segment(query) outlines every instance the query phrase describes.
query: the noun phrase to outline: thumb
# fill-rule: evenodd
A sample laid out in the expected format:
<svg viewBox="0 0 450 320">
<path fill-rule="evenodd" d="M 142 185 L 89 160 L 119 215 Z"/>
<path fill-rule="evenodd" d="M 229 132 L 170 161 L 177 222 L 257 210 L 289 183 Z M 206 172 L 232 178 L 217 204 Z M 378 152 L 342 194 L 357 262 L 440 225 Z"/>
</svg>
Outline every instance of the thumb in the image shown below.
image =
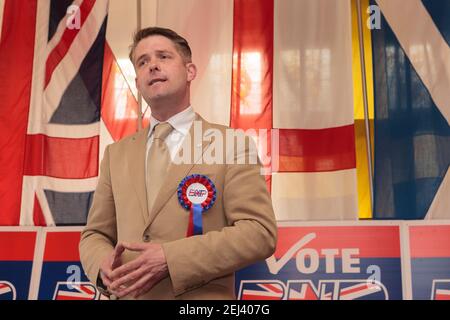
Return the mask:
<svg viewBox="0 0 450 320">
<path fill-rule="evenodd" d="M 124 245 L 122 244 L 124 243 L 118 243 L 115 248 L 114 251 L 114 256 L 117 257 L 121 255 L 125 249 Z"/>
</svg>

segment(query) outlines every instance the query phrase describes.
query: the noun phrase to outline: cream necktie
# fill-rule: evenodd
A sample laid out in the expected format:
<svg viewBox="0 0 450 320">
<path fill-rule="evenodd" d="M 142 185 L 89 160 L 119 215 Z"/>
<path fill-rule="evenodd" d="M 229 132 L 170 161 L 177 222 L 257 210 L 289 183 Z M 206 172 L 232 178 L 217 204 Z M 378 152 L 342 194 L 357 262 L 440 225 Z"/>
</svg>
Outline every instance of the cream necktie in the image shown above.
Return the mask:
<svg viewBox="0 0 450 320">
<path fill-rule="evenodd" d="M 167 169 L 170 163 L 170 155 L 168 147 L 164 141 L 173 129 L 173 128 L 168 122 L 161 122 L 155 126 L 153 134 L 154 135 L 152 144 L 149 150 L 147 160 L 147 170 L 146 179 L 147 195 L 148 209 L 150 214 L 157 195 L 162 185 L 167 172 Z"/>
</svg>

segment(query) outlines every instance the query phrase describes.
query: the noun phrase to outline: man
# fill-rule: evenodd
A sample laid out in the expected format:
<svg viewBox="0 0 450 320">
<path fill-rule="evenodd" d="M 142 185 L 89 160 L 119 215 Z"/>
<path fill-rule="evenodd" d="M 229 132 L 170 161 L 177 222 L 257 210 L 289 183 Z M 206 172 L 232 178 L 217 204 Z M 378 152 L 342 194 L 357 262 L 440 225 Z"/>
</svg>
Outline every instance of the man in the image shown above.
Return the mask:
<svg viewBox="0 0 450 320">
<path fill-rule="evenodd" d="M 90 280 L 107 293 L 117 298 L 160 299 L 234 299 L 234 271 L 272 255 L 276 244 L 276 224 L 269 194 L 258 163 L 228 163 L 222 155 L 222 163 L 206 164 L 201 158 L 218 145 L 207 139 L 199 144 L 190 141 L 195 134 L 195 123 L 202 127 L 202 133 L 216 131 L 226 138 L 226 127 L 208 123 L 195 113 L 190 105 L 190 84 L 196 75 L 196 67 L 191 60 L 191 51 L 186 40 L 171 30 L 157 27 L 142 29 L 135 34 L 130 54 L 136 73 L 136 86 L 151 109 L 150 127 L 107 147 L 102 161 L 99 180 L 86 226 L 81 235 L 80 250 L 81 262 Z M 180 152 L 194 155 L 189 162 L 179 163 L 173 161 Z M 250 148 L 248 138 L 244 150 L 237 151 L 238 155 L 249 156 Z M 215 153 L 229 153 L 229 149 L 217 147 Z M 227 145 L 231 139 L 224 138 Z"/>
</svg>

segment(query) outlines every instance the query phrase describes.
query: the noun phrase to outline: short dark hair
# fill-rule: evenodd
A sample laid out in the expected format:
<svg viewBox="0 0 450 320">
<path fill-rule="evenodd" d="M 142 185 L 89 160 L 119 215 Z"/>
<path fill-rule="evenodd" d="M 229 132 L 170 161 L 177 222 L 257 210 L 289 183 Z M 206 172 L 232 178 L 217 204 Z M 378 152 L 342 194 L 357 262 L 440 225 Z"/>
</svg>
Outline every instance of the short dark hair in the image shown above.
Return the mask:
<svg viewBox="0 0 450 320">
<path fill-rule="evenodd" d="M 149 27 L 137 31 L 134 35 L 133 42 L 130 47 L 129 57 L 134 66 L 133 56 L 135 49 L 140 41 L 150 36 L 158 35 L 163 36 L 171 40 L 174 44 L 178 51 L 186 62 L 191 62 L 192 58 L 192 53 L 189 45 L 186 39 L 182 37 L 174 31 L 170 29 L 159 27 Z"/>
</svg>

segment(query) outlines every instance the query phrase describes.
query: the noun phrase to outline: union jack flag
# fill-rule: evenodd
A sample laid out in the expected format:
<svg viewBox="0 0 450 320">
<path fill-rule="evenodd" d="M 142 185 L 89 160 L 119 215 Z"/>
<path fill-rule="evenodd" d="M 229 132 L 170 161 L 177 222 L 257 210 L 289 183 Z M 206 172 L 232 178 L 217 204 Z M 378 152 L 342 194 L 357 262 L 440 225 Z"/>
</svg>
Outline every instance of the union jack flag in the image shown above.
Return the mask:
<svg viewBox="0 0 450 320">
<path fill-rule="evenodd" d="M 84 224 L 96 184 L 98 172 L 98 149 L 99 145 L 102 67 L 104 51 L 108 2 L 103 0 L 76 0 L 72 1 L 37 1 L 36 30 L 48 30 L 47 34 L 36 32 L 36 36 L 30 108 L 28 124 L 25 160 L 26 165 L 23 180 L 21 216 L 21 225 L 51 225 Z"/>
<path fill-rule="evenodd" d="M 98 293 L 96 288 L 91 283 L 87 282 L 58 282 L 55 291 L 53 300 L 96 300 L 98 297 Z"/>
<path fill-rule="evenodd" d="M 324 280 L 320 281 L 317 290 L 311 281 L 299 281 L 299 283 L 295 283 L 301 290 L 294 290 L 295 286 L 289 286 L 289 293 L 288 300 L 352 300 L 363 299 L 387 299 L 387 292 L 383 285 L 374 281 L 372 282 L 364 279 L 362 280 Z"/>
<path fill-rule="evenodd" d="M 5 76 L 1 81 L 2 90 L 2 105 L 5 110 L 14 110 L 7 114 L 7 121 L 0 126 L 0 137 L 4 138 L 2 148 L 0 192 L 5 195 L 0 203 L 0 225 L 84 225 L 97 182 L 99 158 L 105 145 L 137 131 L 137 102 L 106 40 L 108 0 L 86 0 L 30 1 L 1 0 L 4 9 L 0 11 L 0 68 Z M 148 123 L 148 114 L 142 123 Z"/>
<path fill-rule="evenodd" d="M 372 281 L 364 280 L 321 280 L 316 287 L 311 280 L 294 280 L 288 281 L 286 288 L 282 282 L 276 281 L 267 281 L 263 280 L 257 281 L 242 281 L 239 293 L 239 299 L 246 300 L 280 300 L 284 299 L 291 300 L 345 300 L 368 299 L 388 299 L 388 294 L 386 289 L 383 284 L 375 281 L 371 282 Z"/>
<path fill-rule="evenodd" d="M 3 14 L 2 46 L 6 46 L 3 54 L 8 55 L 17 50 L 23 50 L 22 54 L 28 54 L 17 72 L 24 70 L 22 77 L 8 91 L 5 104 L 14 104 L 15 113 L 11 114 L 11 122 L 25 122 L 24 139 L 15 142 L 11 148 L 21 150 L 22 160 L 16 163 L 21 165 L 22 176 L 15 174 L 21 181 L 17 184 L 22 190 L 12 190 L 8 201 L 20 203 L 20 214 L 19 221 L 6 217 L 2 224 L 39 225 L 80 225 L 85 224 L 97 181 L 103 67 L 108 4 L 108 0 L 15 1 L 5 0 Z M 12 207 L 5 203 L 7 215 L 16 215 L 17 206 Z M 21 110 L 26 112 L 24 119 L 15 118 L 20 116 Z M 12 99 L 18 92 L 22 93 L 19 100 Z M 19 36 L 15 35 L 17 27 L 23 33 Z M 19 67 L 12 58 L 12 68 Z M 12 188 L 15 189 L 17 183 L 11 183 Z M 8 153 L 14 150 L 4 150 Z M 18 17 L 24 15 L 23 19 Z"/>
<path fill-rule="evenodd" d="M 241 282 L 240 299 L 243 300 L 282 300 L 284 293 L 284 288 L 282 284 L 276 281 L 260 282 L 246 281 Z"/>
<path fill-rule="evenodd" d="M 16 292 L 15 288 L 10 282 L 4 281 L 0 281 L 0 300 L 15 300 L 16 298 Z"/>
</svg>

